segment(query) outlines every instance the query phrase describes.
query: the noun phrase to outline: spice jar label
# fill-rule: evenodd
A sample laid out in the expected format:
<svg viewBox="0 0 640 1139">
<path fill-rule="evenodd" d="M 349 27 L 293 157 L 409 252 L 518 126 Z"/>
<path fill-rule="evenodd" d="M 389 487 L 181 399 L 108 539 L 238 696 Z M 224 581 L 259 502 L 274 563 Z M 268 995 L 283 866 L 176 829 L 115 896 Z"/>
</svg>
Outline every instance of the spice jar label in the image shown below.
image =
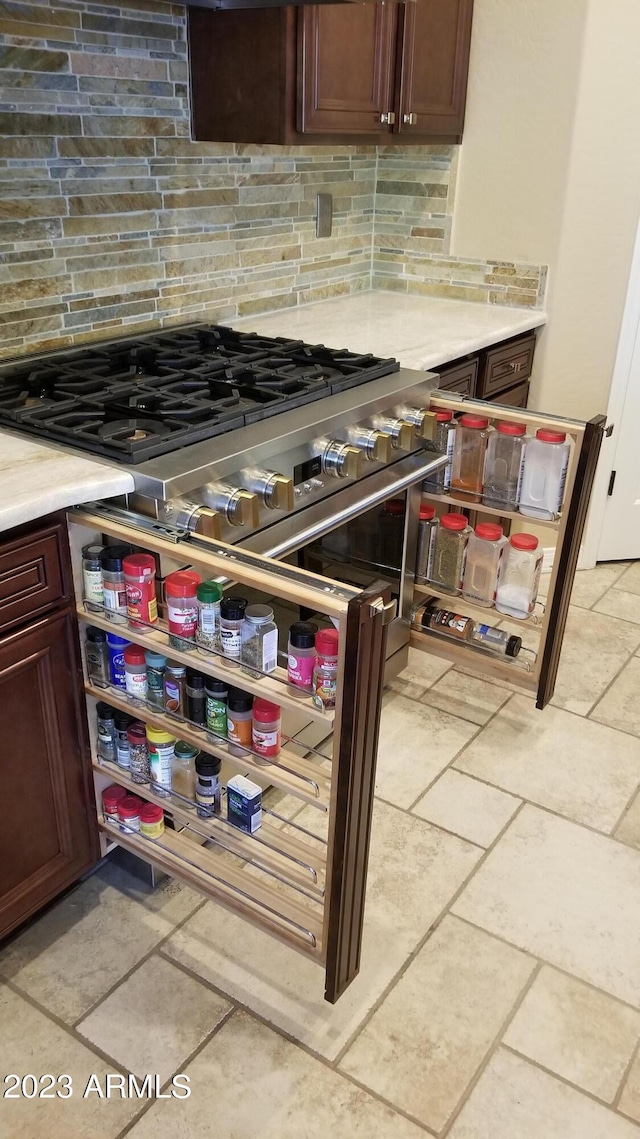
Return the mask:
<svg viewBox="0 0 640 1139">
<path fill-rule="evenodd" d="M 241 648 L 242 642 L 240 629 L 221 628 L 220 629 L 220 640 L 223 653 L 228 656 L 239 656 L 241 652 Z"/>
<path fill-rule="evenodd" d="M 184 607 L 176 608 L 168 599 L 167 604 L 167 609 L 170 632 L 174 632 L 188 638 L 194 638 L 197 626 L 198 612 L 197 607 Z"/>
<path fill-rule="evenodd" d="M 102 573 L 100 570 L 93 570 L 83 569 L 84 596 L 87 601 L 92 601 L 101 605 L 103 604 L 104 592 Z"/>
</svg>

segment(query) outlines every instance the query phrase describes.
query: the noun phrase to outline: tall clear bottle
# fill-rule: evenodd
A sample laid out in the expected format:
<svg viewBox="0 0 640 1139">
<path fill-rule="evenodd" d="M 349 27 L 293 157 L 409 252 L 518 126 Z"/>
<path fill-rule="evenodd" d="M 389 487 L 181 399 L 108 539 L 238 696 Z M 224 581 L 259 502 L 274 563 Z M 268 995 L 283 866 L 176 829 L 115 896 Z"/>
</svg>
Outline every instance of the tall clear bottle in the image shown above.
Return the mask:
<svg viewBox="0 0 640 1139">
<path fill-rule="evenodd" d="M 517 510 L 525 449 L 525 428 L 523 424 L 502 421 L 497 423 L 496 428 L 489 436 L 485 461 L 483 501 L 487 506 L 514 512 Z"/>
<path fill-rule="evenodd" d="M 507 550 L 500 569 L 495 606 L 501 612 L 520 619 L 525 619 L 533 613 L 538 590 L 543 558 L 543 553 L 535 536 L 524 533 L 511 535 Z"/>
<path fill-rule="evenodd" d="M 448 513 L 441 517 L 436 531 L 433 557 L 430 563 L 429 580 L 446 592 L 458 593 L 462 585 L 466 547 L 471 531 L 465 516 L 459 513 Z"/>
<path fill-rule="evenodd" d="M 553 519 L 561 512 L 570 446 L 564 433 L 539 428 L 534 439 L 528 442 L 526 450 L 520 495 L 519 511 L 523 514 L 534 518 Z"/>
<path fill-rule="evenodd" d="M 470 535 L 467 547 L 463 581 L 462 596 L 477 605 L 488 607 L 492 606 L 495 600 L 499 568 L 507 542 L 503 535 L 503 530 L 500 525 L 492 523 L 481 523 L 476 526 L 474 533 Z"/>
<path fill-rule="evenodd" d="M 483 480 L 485 457 L 489 432 L 489 419 L 476 415 L 468 414 L 461 416 L 456 429 L 451 476 L 451 493 L 457 497 L 461 497 L 473 501 L 481 501 L 484 484 Z"/>
<path fill-rule="evenodd" d="M 454 449 L 456 422 L 452 411 L 445 409 L 439 409 L 435 412 L 436 428 L 434 439 L 425 444 L 426 449 L 446 454 L 448 459 L 447 465 L 436 472 L 423 482 L 423 489 L 426 493 L 439 494 L 446 494 L 450 488 L 451 476 L 451 467 Z"/>
</svg>

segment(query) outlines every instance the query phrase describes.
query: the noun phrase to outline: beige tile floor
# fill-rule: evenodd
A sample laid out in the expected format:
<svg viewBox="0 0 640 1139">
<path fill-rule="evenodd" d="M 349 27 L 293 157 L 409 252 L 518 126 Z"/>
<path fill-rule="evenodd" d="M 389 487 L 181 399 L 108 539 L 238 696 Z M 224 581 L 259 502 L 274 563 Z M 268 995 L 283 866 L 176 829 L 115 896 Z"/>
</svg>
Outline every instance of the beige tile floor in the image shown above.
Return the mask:
<svg viewBox="0 0 640 1139">
<path fill-rule="evenodd" d="M 408 668 L 385 695 L 361 974 L 335 1008 L 322 1001 L 322 975 L 316 967 L 173 882 L 151 892 L 123 870 L 109 863 L 0 950 L 0 1073 L 71 1074 L 72 1099 L 0 1099 L 1 1139 L 147 1139 L 415 1139 L 424 1134 L 450 1139 L 640 1139 L 640 563 L 603 565 L 577 576 L 554 704 L 540 714 L 529 696 L 414 652 Z M 141 1076 L 156 1072 L 164 1092 L 177 1072 L 191 1079 L 190 1099 L 135 1100 L 81 1095 L 91 1073 Z M 317 813 L 304 807 L 295 819 L 313 830 Z"/>
</svg>

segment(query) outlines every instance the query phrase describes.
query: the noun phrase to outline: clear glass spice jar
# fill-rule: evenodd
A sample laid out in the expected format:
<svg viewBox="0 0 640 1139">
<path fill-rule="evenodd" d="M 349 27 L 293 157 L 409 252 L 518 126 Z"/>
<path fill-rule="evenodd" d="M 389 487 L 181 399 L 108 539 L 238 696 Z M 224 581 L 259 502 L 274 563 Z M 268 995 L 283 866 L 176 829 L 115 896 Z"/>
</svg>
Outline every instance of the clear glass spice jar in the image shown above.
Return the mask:
<svg viewBox="0 0 640 1139">
<path fill-rule="evenodd" d="M 481 501 L 483 490 L 483 481 L 485 457 L 488 437 L 488 419 L 480 416 L 468 414 L 461 416 L 456 429 L 451 474 L 451 494 L 473 501 Z"/>
<path fill-rule="evenodd" d="M 451 470 L 454 448 L 456 425 L 453 412 L 447 409 L 437 409 L 435 413 L 436 419 L 436 428 L 434 439 L 423 443 L 426 449 L 447 455 L 447 465 L 434 473 L 423 482 L 423 490 L 428 493 L 435 494 L 444 494 L 449 491 L 451 480 Z"/>
<path fill-rule="evenodd" d="M 168 715 L 179 720 L 184 720 L 186 709 L 186 667 L 176 662 L 168 662 L 165 669 L 164 678 L 164 706 Z"/>
<path fill-rule="evenodd" d="M 204 675 L 194 669 L 187 667 L 186 672 L 186 717 L 192 724 L 204 727 L 206 723 L 206 702 L 205 679 Z"/>
<path fill-rule="evenodd" d="M 126 713 L 116 710 L 114 715 L 115 725 L 116 759 L 118 766 L 124 770 L 130 770 L 130 745 L 128 735 L 128 728 L 134 719 Z"/>
<path fill-rule="evenodd" d="M 197 587 L 200 583 L 200 577 L 196 572 L 189 570 L 181 570 L 168 575 L 165 581 L 165 589 L 169 634 L 169 641 L 171 646 L 181 651 L 188 651 L 195 647 L 195 639 L 198 623 Z"/>
<path fill-rule="evenodd" d="M 430 564 L 432 557 L 438 521 L 435 515 L 435 507 L 427 504 L 422 504 L 419 511 L 418 540 L 415 574 L 415 582 L 424 583 L 428 577 Z"/>
<path fill-rule="evenodd" d="M 216 581 L 204 581 L 199 584 L 196 591 L 198 611 L 198 624 L 196 634 L 196 641 L 200 651 L 205 653 L 215 651 L 219 648 L 220 602 L 222 598 L 222 588 Z"/>
<path fill-rule="evenodd" d="M 501 567 L 497 587 L 495 606 L 501 612 L 519 619 L 525 619 L 533 613 L 537 596 L 543 559 L 543 553 L 535 536 L 523 532 L 511 535 Z"/>
<path fill-rule="evenodd" d="M 127 620 L 127 609 L 126 586 L 123 565 L 123 560 L 131 552 L 128 546 L 106 546 L 101 555 L 101 564 L 103 584 L 103 598 L 106 618 L 115 623 L 125 624 Z"/>
<path fill-rule="evenodd" d="M 187 800 L 185 805 L 189 808 L 195 808 L 195 795 L 196 779 L 195 760 L 199 753 L 199 749 L 184 741 L 177 740 L 174 747 L 174 753 L 172 763 L 172 792 Z"/>
<path fill-rule="evenodd" d="M 278 640 L 278 630 L 274 620 L 274 611 L 270 606 L 257 604 L 249 606 L 245 609 L 241 635 L 242 642 L 241 649 L 242 671 L 253 677 L 259 677 L 264 673 L 269 673 L 275 670 L 277 662 Z"/>
<path fill-rule="evenodd" d="M 436 532 L 429 581 L 443 590 L 454 594 L 458 593 L 462 585 L 466 549 L 471 530 L 464 515 L 457 513 L 447 513 L 440 518 Z"/>
<path fill-rule="evenodd" d="M 489 607 L 495 603 L 498 575 L 501 562 L 507 543 L 500 525 L 493 523 L 479 523 L 469 537 L 464 568 L 462 596 L 477 605 Z"/>
<path fill-rule="evenodd" d="M 518 507 L 520 485 L 525 449 L 525 425 L 502 421 L 497 423 L 496 430 L 490 433 L 485 460 L 483 502 L 492 508 L 516 511 Z"/>
<path fill-rule="evenodd" d="M 104 551 L 104 546 L 97 544 L 87 544 L 82 550 L 83 593 L 87 610 L 94 612 L 101 612 L 104 605 L 104 589 L 102 573 L 101 557 Z"/>
<path fill-rule="evenodd" d="M 127 735 L 129 743 L 131 777 L 133 782 L 139 784 L 150 783 L 150 771 L 148 747 L 145 724 L 140 721 L 131 721 L 127 729 Z"/>
<path fill-rule="evenodd" d="M 219 631 L 220 647 L 229 667 L 234 667 L 238 665 L 241 657 L 242 649 L 242 630 L 245 612 L 248 603 L 246 599 L 238 596 L 230 596 L 222 599 L 220 606 L 220 618 Z"/>
<path fill-rule="evenodd" d="M 222 788 L 220 780 L 221 760 L 201 751 L 195 760 L 196 778 L 196 786 L 195 793 L 198 817 L 209 818 L 222 813 Z"/>
<path fill-rule="evenodd" d="M 106 703 L 99 701 L 96 705 L 97 731 L 97 751 L 99 758 L 112 762 L 116 762 L 116 748 L 115 710 Z"/>
<path fill-rule="evenodd" d="M 154 707 L 160 708 L 164 707 L 164 678 L 167 662 L 167 658 L 163 655 L 148 649 L 145 654 L 147 673 L 147 702 Z"/>
<path fill-rule="evenodd" d="M 91 626 L 87 626 L 85 634 L 85 655 L 88 679 L 93 684 L 99 687 L 108 687 L 110 683 L 110 664 L 109 651 L 107 643 L 107 634 L 101 629 Z"/>
</svg>

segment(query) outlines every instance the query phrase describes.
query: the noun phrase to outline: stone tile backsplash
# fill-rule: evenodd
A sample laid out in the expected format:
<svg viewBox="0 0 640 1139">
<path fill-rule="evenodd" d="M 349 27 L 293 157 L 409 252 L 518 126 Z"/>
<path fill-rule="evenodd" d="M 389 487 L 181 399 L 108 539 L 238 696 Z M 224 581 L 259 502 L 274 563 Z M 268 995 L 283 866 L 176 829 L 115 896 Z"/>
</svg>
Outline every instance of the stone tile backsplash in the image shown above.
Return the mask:
<svg viewBox="0 0 640 1139">
<path fill-rule="evenodd" d="M 126 0 L 124 7 L 103 7 L 75 0 L 34 0 L 0 5 L 0 355 L 6 357 L 149 328 L 198 320 L 225 320 L 376 286 L 404 291 L 516 305 L 541 305 L 545 271 L 539 267 L 465 261 L 449 256 L 457 148 L 279 147 L 194 143 L 190 141 L 185 8 L 155 0 Z M 334 229 L 330 239 L 315 239 L 315 198 L 320 189 L 334 195 Z"/>
</svg>

